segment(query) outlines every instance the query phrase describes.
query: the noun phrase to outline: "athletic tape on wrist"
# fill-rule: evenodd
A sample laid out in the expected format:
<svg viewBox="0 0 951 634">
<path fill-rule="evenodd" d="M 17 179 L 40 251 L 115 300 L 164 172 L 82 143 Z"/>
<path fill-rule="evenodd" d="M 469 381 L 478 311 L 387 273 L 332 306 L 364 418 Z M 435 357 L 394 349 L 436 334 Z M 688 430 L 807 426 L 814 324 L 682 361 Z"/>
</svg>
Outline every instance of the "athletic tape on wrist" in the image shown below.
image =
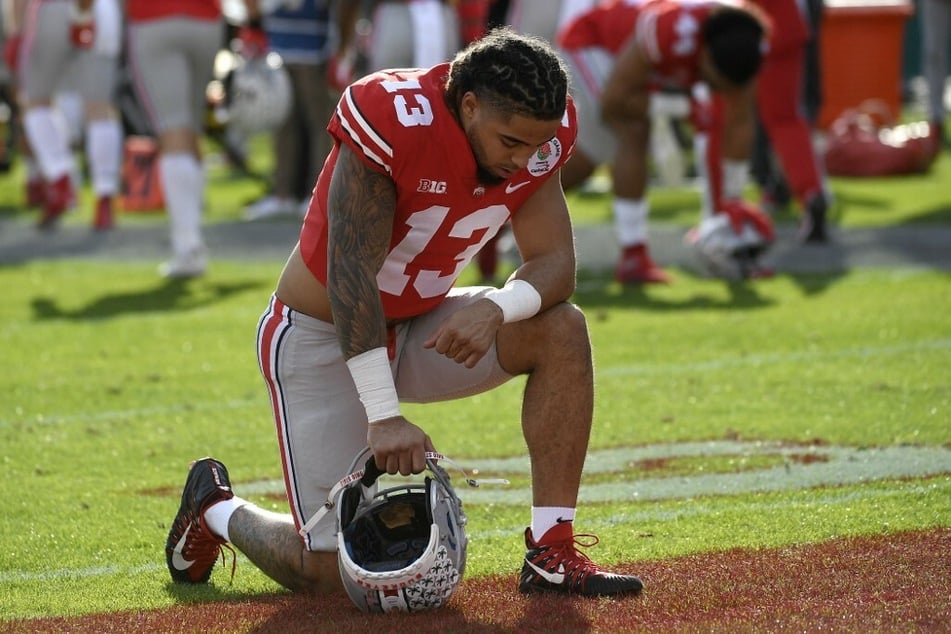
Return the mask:
<svg viewBox="0 0 951 634">
<path fill-rule="evenodd" d="M 541 298 L 539 293 L 529 282 L 517 279 L 509 280 L 501 289 L 493 289 L 484 296 L 498 305 L 502 309 L 504 323 L 508 323 L 527 319 L 537 314 L 541 307 Z"/>
<path fill-rule="evenodd" d="M 346 362 L 367 415 L 370 424 L 386 419 L 401 416 L 399 402 L 391 370 L 386 347 L 378 347 L 357 355 Z"/>
</svg>

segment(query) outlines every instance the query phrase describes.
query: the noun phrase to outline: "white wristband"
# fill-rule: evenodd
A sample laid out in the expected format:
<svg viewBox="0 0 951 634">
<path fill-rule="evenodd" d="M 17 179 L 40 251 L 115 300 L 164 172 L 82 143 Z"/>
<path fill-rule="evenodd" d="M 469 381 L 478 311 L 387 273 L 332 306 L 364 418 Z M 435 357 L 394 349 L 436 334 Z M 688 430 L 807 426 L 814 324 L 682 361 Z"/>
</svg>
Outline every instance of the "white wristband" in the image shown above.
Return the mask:
<svg viewBox="0 0 951 634">
<path fill-rule="evenodd" d="M 502 309 L 504 323 L 508 323 L 523 320 L 531 317 L 538 313 L 541 307 L 541 298 L 539 293 L 529 282 L 518 279 L 509 280 L 501 289 L 494 289 L 486 293 L 485 297 L 498 305 Z"/>
<path fill-rule="evenodd" d="M 392 374 L 386 347 L 378 347 L 357 355 L 346 362 L 367 415 L 370 424 L 386 419 L 400 416 L 399 402 Z"/>
</svg>

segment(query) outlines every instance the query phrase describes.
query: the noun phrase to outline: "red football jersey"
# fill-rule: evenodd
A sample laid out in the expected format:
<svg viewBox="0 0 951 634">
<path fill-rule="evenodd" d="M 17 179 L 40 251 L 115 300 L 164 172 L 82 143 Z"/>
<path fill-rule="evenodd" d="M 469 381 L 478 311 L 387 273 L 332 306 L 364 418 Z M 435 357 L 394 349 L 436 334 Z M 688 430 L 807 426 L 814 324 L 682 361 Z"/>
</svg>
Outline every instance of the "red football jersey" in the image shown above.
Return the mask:
<svg viewBox="0 0 951 634">
<path fill-rule="evenodd" d="M 373 169 L 393 179 L 397 193 L 395 216 L 390 251 L 377 278 L 386 318 L 404 318 L 424 313 L 440 303 L 468 263 L 544 181 L 555 174 L 571 154 L 577 133 L 576 114 L 570 100 L 558 134 L 536 151 L 527 166 L 500 184 L 489 186 L 478 182 L 476 162 L 465 134 L 444 101 L 444 89 L 449 70 L 448 62 L 428 70 L 410 69 L 382 71 L 359 80 L 345 91 L 327 128 L 336 142 L 319 177 L 301 233 L 301 253 L 308 267 L 321 283 L 327 284 L 327 200 L 330 181 L 341 143 L 345 144 Z"/>
<path fill-rule="evenodd" d="M 703 22 L 713 9 L 724 4 L 741 6 L 741 2 L 726 2 L 722 0 L 619 0 L 615 2 L 601 4 L 575 18 L 559 33 L 558 42 L 566 50 L 596 47 L 605 49 L 616 56 L 631 37 L 635 38 L 638 46 L 653 64 L 652 83 L 674 89 L 686 90 L 699 80 L 699 56 L 701 29 Z"/>
<path fill-rule="evenodd" d="M 163 18 L 184 17 L 209 20 L 220 18 L 221 14 L 220 0 L 127 0 L 126 7 L 127 17 L 132 21 L 143 21 Z"/>
</svg>

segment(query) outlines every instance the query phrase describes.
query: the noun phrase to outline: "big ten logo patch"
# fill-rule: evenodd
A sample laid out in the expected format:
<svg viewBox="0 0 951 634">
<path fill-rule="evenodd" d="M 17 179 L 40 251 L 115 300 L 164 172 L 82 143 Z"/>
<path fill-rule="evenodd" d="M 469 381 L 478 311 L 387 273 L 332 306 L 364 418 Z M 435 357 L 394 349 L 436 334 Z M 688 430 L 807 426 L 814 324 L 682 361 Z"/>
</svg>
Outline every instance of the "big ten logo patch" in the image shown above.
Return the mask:
<svg viewBox="0 0 951 634">
<path fill-rule="evenodd" d="M 138 212 L 143 211 L 160 211 L 165 207 L 161 188 L 159 168 L 159 151 L 157 141 L 151 137 L 133 136 L 127 139 L 124 146 L 123 161 L 121 176 L 120 208 L 126 211 Z"/>
<path fill-rule="evenodd" d="M 420 179 L 417 191 L 422 193 L 443 194 L 447 192 L 447 183 L 444 181 L 439 181 L 427 179 Z"/>
</svg>

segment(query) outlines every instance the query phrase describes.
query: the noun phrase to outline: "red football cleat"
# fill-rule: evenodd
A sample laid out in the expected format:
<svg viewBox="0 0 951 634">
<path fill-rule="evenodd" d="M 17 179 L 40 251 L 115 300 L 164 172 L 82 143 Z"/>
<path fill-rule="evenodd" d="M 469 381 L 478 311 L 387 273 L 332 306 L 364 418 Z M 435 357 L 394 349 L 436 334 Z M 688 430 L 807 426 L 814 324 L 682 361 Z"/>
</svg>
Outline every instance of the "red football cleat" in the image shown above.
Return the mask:
<svg viewBox="0 0 951 634">
<path fill-rule="evenodd" d="M 38 224 L 39 229 L 52 229 L 57 223 L 61 215 L 68 209 L 75 205 L 76 196 L 69 173 L 65 174 L 56 180 L 47 184 L 46 188 L 42 214 Z"/>
<path fill-rule="evenodd" d="M 624 248 L 616 269 L 615 274 L 617 281 L 626 284 L 670 283 L 671 279 L 667 273 L 653 262 L 649 254 L 646 244 L 632 245 Z"/>
<path fill-rule="evenodd" d="M 26 203 L 27 207 L 32 208 L 43 207 L 46 197 L 46 183 L 40 178 L 33 178 L 27 181 L 26 188 Z"/>
<path fill-rule="evenodd" d="M 641 580 L 635 576 L 618 574 L 603 569 L 578 550 L 576 546 L 593 546 L 599 541 L 595 535 L 573 535 L 572 522 L 562 522 L 551 528 L 536 542 L 532 537 L 530 527 L 525 533 L 527 551 L 520 576 L 518 588 L 521 593 L 535 593 L 540 592 L 570 594 L 584 596 L 608 596 L 640 593 L 643 587 Z M 578 537 L 587 537 L 591 541 L 585 542 L 579 541 Z"/>
<path fill-rule="evenodd" d="M 114 219 L 112 198 L 108 196 L 100 196 L 97 201 L 93 223 L 93 228 L 98 231 L 104 231 L 114 228 Z"/>
</svg>

